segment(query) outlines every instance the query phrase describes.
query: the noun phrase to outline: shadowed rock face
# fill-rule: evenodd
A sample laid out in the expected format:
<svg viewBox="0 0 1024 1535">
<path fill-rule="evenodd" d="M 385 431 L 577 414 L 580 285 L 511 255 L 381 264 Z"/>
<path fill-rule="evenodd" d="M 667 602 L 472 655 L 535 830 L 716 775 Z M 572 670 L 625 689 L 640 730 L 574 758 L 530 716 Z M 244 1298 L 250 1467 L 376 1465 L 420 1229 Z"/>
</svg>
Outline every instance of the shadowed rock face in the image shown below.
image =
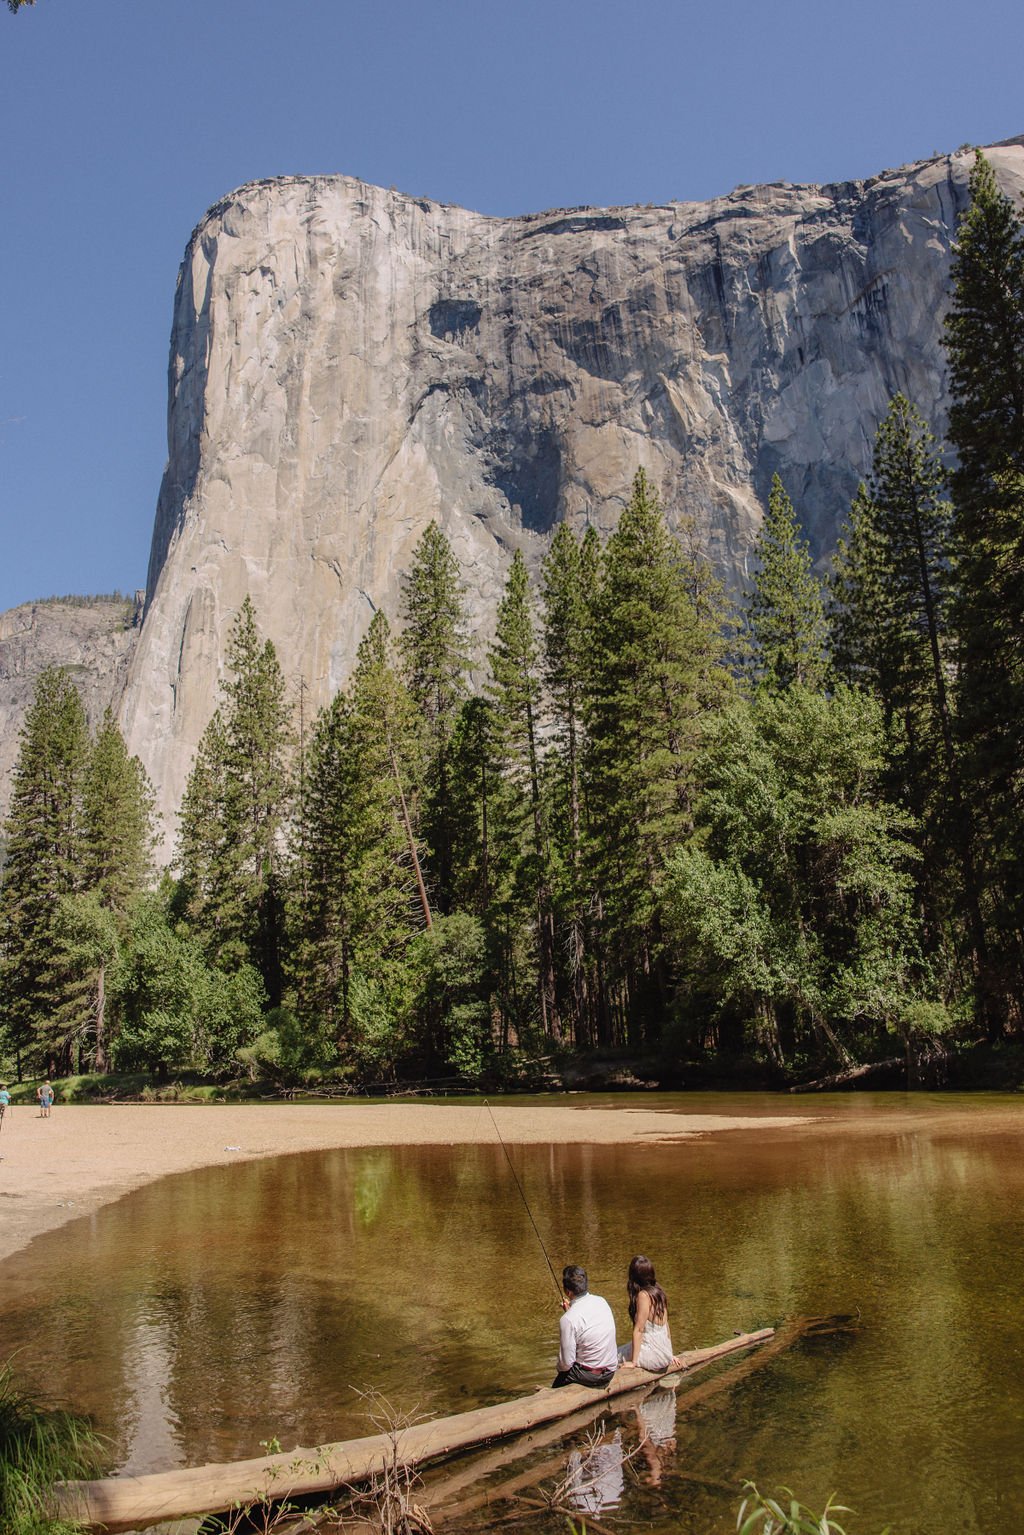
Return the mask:
<svg viewBox="0 0 1024 1535">
<path fill-rule="evenodd" d="M 661 489 L 672 517 L 696 513 L 714 559 L 732 583 L 742 584 L 772 475 L 778 470 L 822 562 L 870 458 L 875 427 L 898 388 L 940 427 L 945 405 L 940 332 L 955 219 L 965 205 L 970 155 L 957 155 L 839 187 L 747 187 L 711 203 L 608 210 L 582 209 L 500 220 L 387 192 L 348 178 L 284 178 L 247 185 L 213 208 L 193 235 L 178 280 L 170 359 L 169 456 L 155 522 L 145 618 L 122 705 L 127 740 L 150 769 L 169 830 L 197 742 L 216 702 L 226 635 L 247 592 L 296 689 L 301 676 L 318 707 L 344 682 L 373 610 L 398 611 L 401 573 L 429 520 L 438 520 L 463 564 L 480 633 L 486 636 L 513 548 L 521 547 L 535 569 L 557 521 L 611 531 L 641 464 Z M 1024 149 L 1017 142 L 991 151 L 1005 189 L 1024 189 Z"/>
</svg>

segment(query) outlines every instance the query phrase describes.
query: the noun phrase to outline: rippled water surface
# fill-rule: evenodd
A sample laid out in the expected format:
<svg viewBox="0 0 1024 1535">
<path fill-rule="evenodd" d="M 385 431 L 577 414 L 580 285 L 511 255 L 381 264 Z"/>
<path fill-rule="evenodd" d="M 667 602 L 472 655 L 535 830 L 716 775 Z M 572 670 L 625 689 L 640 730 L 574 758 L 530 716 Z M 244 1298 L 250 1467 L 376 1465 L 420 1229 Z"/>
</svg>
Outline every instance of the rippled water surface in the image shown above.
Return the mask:
<svg viewBox="0 0 1024 1535">
<path fill-rule="evenodd" d="M 901 1535 L 993 1534 L 1024 1528 L 1024 1352 L 1020 1316 L 1024 1238 L 1024 1101 L 867 1095 L 825 1100 L 700 1096 L 566 1100 L 566 1111 L 595 1103 L 759 1116 L 760 1127 L 663 1144 L 509 1148 L 554 1267 L 581 1260 L 626 1327 L 624 1273 L 632 1252 L 649 1253 L 669 1294 L 676 1347 L 709 1343 L 794 1313 L 859 1312 L 857 1333 L 800 1345 L 699 1412 L 674 1420 L 674 1398 L 607 1421 L 604 1470 L 580 1478 L 576 1507 L 629 1528 L 706 1532 L 733 1529 L 738 1481 L 751 1476 L 767 1489 L 785 1483 L 818 1505 L 834 1490 L 857 1511 L 849 1535 L 876 1535 L 886 1523 Z M 113 1440 L 117 1464 L 135 1472 L 260 1454 L 260 1440 L 307 1445 L 370 1432 L 360 1391 L 375 1388 L 405 1413 L 448 1413 L 526 1393 L 551 1379 L 558 1312 L 556 1289 L 500 1145 L 310 1153 L 169 1178 L 48 1236 L 0 1267 L 3 1352 L 57 1397 L 93 1414 Z M 555 1444 L 532 1457 L 551 1482 L 570 1451 Z M 478 1104 L 452 1104 L 452 1115 L 480 1114 Z M 770 1122 L 792 1112 L 805 1118 L 792 1128 Z M 629 1461 L 645 1425 L 649 1443 Z M 463 1528 L 490 1517 L 466 1511 Z"/>
</svg>

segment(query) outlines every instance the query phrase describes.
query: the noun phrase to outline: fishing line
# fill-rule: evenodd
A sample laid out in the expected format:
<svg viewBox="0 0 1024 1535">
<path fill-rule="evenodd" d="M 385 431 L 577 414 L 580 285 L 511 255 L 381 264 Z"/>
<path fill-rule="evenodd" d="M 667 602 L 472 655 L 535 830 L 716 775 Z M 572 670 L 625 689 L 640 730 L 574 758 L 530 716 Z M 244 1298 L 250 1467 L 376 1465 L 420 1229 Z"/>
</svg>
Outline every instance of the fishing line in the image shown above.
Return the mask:
<svg viewBox="0 0 1024 1535">
<path fill-rule="evenodd" d="M 507 1161 L 517 1188 L 540 1245 L 559 1296 L 560 1302 L 563 1297 L 563 1287 L 556 1274 L 519 1179 L 507 1148 L 499 1130 L 488 1100 L 484 1100 L 494 1129 Z"/>
</svg>

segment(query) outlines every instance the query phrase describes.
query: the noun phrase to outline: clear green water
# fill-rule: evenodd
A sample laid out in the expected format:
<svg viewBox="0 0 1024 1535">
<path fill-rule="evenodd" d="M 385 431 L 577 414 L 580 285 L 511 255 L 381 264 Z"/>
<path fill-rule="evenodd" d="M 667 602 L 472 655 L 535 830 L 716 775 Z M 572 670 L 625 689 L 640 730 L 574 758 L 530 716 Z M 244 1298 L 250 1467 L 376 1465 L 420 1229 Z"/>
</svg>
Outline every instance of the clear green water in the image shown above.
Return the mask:
<svg viewBox="0 0 1024 1535">
<path fill-rule="evenodd" d="M 891 1527 L 900 1535 L 993 1535 L 1024 1529 L 1024 1340 L 1020 1303 L 1024 1254 L 1024 1100 L 874 1096 L 813 1100 L 645 1096 L 613 1105 L 824 1118 L 665 1144 L 512 1148 L 511 1155 L 555 1266 L 581 1260 L 626 1326 L 624 1276 L 632 1252 L 649 1253 L 669 1294 L 676 1347 L 708 1343 L 793 1313 L 860 1312 L 856 1336 L 801 1345 L 705 1411 L 678 1421 L 673 1442 L 627 1466 L 618 1507 L 589 1510 L 622 1530 L 729 1531 L 737 1497 L 708 1483 L 790 1485 L 812 1505 L 836 1490 L 856 1511 L 850 1535 Z M 128 1471 L 258 1455 L 261 1439 L 307 1445 L 370 1432 L 359 1389 L 376 1388 L 404 1413 L 438 1415 L 526 1393 L 551 1379 L 558 1312 L 556 1289 L 498 1145 L 305 1154 L 166 1179 L 36 1242 L 0 1268 L 1 1351 L 53 1396 L 94 1414 Z M 640 1426 L 633 1412 L 607 1423 L 628 1453 Z M 671 1432 L 672 1403 L 662 1403 L 658 1429 Z M 479 1114 L 478 1105 L 451 1104 L 452 1115 Z M 485 1513 L 463 1520 L 465 1529 L 489 1524 Z"/>
</svg>

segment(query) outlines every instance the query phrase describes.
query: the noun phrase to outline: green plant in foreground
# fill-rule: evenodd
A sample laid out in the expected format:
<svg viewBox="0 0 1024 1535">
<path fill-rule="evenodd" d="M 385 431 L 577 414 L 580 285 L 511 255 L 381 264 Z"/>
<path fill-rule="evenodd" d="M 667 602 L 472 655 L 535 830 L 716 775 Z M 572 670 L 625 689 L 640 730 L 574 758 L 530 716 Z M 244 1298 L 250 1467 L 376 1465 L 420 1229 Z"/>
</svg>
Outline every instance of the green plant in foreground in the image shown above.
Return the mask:
<svg viewBox="0 0 1024 1535">
<path fill-rule="evenodd" d="M 779 1489 L 778 1496 L 770 1498 L 761 1494 L 753 1482 L 745 1480 L 743 1487 L 746 1494 L 737 1515 L 737 1535 L 845 1535 L 843 1528 L 835 1519 L 835 1514 L 852 1512 L 848 1508 L 835 1502 L 835 1494 L 830 1496 L 822 1513 L 818 1515 L 797 1500 L 788 1488 Z M 788 1499 L 788 1507 L 783 1505 L 782 1498 Z"/>
<path fill-rule="evenodd" d="M 737 1529 L 740 1535 L 844 1535 L 843 1529 L 831 1516 L 836 1512 L 850 1512 L 830 1497 L 820 1517 L 796 1499 L 788 1488 L 779 1489 L 780 1495 L 789 1499 L 788 1509 L 776 1498 L 767 1498 L 760 1493 L 755 1484 L 745 1481 L 744 1486 L 747 1494 L 737 1514 Z"/>
<path fill-rule="evenodd" d="M 103 1455 L 103 1443 L 84 1420 L 65 1410 L 42 1408 L 16 1381 L 9 1363 L 0 1368 L 0 1528 L 9 1535 L 77 1535 L 82 1528 L 74 1519 L 58 1516 L 52 1493 L 57 1481 L 87 1476 L 98 1469 Z"/>
</svg>

